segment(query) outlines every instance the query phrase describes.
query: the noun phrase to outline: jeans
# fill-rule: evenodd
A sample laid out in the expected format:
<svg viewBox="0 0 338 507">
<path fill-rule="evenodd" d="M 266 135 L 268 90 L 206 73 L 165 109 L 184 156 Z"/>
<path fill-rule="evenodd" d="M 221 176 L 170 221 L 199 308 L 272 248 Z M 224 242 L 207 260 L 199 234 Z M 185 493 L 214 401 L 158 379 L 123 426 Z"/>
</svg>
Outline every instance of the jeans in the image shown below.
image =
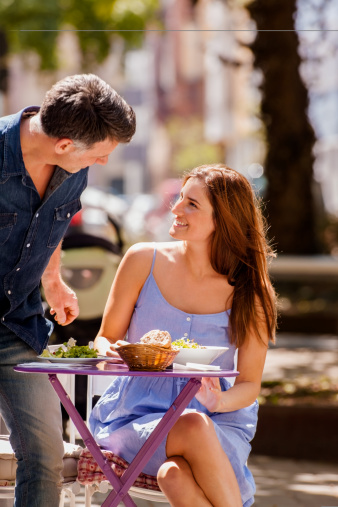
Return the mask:
<svg viewBox="0 0 338 507">
<path fill-rule="evenodd" d="M 7 328 L 0 324 L 0 411 L 10 434 L 10 441 L 15 453 L 18 464 L 16 476 L 15 507 L 58 507 L 60 490 L 63 453 L 62 420 L 59 400 L 48 380 L 47 375 L 40 374 L 15 372 L 13 368 L 16 364 L 25 362 L 36 361 L 36 352 Z"/>
</svg>

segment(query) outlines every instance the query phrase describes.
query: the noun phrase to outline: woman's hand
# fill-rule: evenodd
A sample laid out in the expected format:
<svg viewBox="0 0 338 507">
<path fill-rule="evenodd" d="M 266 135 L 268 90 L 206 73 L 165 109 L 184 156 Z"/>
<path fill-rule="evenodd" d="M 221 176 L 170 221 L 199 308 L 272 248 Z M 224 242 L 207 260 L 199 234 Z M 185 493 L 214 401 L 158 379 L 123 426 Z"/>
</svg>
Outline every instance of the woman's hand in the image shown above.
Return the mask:
<svg viewBox="0 0 338 507">
<path fill-rule="evenodd" d="M 108 349 L 106 349 L 105 354 L 101 354 L 108 357 L 119 358 L 121 359 L 120 355 L 115 350 L 113 346 L 112 346 Z"/>
<path fill-rule="evenodd" d="M 209 412 L 217 412 L 220 406 L 221 402 L 222 393 L 219 379 L 215 377 L 202 377 L 202 384 L 199 390 L 195 396 L 197 400 L 209 410 Z"/>
<path fill-rule="evenodd" d="M 116 343 L 112 343 L 112 342 L 103 336 L 97 336 L 94 341 L 94 348 L 98 351 L 99 355 L 103 355 L 103 356 L 120 358 L 119 354 L 115 351 Z"/>
<path fill-rule="evenodd" d="M 111 357 L 115 357 L 120 358 L 120 356 L 116 350 L 117 347 L 125 345 L 129 345 L 129 342 L 122 340 L 118 340 L 118 341 L 114 343 L 110 343 L 109 347 L 107 344 L 106 353 L 105 355 Z"/>
</svg>

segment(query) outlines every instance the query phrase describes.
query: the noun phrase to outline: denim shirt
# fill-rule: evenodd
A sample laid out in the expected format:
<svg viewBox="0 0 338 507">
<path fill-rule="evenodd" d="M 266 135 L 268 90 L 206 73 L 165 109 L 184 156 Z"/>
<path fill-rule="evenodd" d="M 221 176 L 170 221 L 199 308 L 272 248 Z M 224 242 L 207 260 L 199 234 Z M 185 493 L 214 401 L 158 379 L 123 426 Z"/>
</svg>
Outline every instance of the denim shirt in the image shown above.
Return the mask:
<svg viewBox="0 0 338 507">
<path fill-rule="evenodd" d="M 40 108 L 33 106 L 12 115 L 0 119 L 0 312 L 1 324 L 6 326 L 39 353 L 45 348 L 53 328 L 53 323 L 44 318 L 40 289 L 40 280 L 52 254 L 62 239 L 73 215 L 81 209 L 80 196 L 87 184 L 88 167 L 72 174 L 57 166 L 42 200 L 24 164 L 20 140 L 20 124 L 22 115 L 37 112 Z"/>
</svg>

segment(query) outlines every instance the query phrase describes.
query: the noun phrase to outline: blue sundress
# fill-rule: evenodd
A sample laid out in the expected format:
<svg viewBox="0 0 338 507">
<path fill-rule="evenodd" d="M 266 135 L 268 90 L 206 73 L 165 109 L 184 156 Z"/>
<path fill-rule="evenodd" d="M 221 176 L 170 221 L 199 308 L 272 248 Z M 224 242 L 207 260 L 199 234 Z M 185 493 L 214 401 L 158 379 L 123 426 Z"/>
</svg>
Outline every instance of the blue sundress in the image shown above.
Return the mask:
<svg viewBox="0 0 338 507">
<path fill-rule="evenodd" d="M 90 418 L 90 427 L 96 441 L 102 448 L 110 450 L 122 457 L 130 463 L 188 380 L 183 378 L 113 377 L 112 382 L 93 409 Z M 214 314 L 188 314 L 172 306 L 165 300 L 158 287 L 153 275 L 153 271 L 156 255 L 155 247 L 151 271 L 143 287 L 136 303 L 128 332 L 128 342 L 137 342 L 143 334 L 153 329 L 169 330 L 173 341 L 182 337 L 190 338 L 202 345 L 227 346 L 229 350 L 213 362 L 223 369 L 233 369 L 236 350 L 234 345 L 230 344 L 228 335 L 229 315 L 227 311 Z M 258 405 L 257 401 L 248 407 L 228 413 L 211 413 L 194 397 L 183 413 L 198 411 L 207 414 L 213 422 L 218 438 L 234 469 L 242 496 L 243 507 L 250 507 L 254 502 L 255 485 L 253 477 L 247 466 L 247 461 L 251 448 L 250 442 L 256 432 Z M 165 439 L 142 471 L 155 477 L 160 466 L 167 458 L 165 450 L 166 443 Z M 231 388 L 231 379 L 221 378 L 222 391 Z"/>
</svg>

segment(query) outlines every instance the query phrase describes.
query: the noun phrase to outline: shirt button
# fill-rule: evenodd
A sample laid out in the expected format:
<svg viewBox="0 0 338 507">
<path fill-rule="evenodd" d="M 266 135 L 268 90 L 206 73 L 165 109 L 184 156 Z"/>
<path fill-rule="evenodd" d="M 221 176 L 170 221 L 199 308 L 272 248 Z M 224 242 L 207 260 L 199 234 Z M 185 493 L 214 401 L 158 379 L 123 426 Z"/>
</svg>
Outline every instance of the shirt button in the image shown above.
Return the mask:
<svg viewBox="0 0 338 507">
<path fill-rule="evenodd" d="M 3 323 L 5 320 L 4 316 L 2 319 Z"/>
<path fill-rule="evenodd" d="M 71 217 L 70 216 L 70 213 L 67 213 L 67 218 Z"/>
<path fill-rule="evenodd" d="M 189 317 L 188 316 L 186 320 L 189 321 L 192 319 Z"/>
<path fill-rule="evenodd" d="M 39 213 L 37 213 L 36 216 L 37 219 L 39 217 Z"/>
<path fill-rule="evenodd" d="M 11 291 L 9 289 L 8 292 L 9 296 L 11 293 Z"/>
<path fill-rule="evenodd" d="M 188 333 L 184 333 L 184 336 L 188 336 Z"/>
<path fill-rule="evenodd" d="M 28 248 L 31 246 L 29 242 L 26 246 Z"/>
<path fill-rule="evenodd" d="M 20 271 L 20 267 L 16 269 L 16 271 Z"/>
</svg>

